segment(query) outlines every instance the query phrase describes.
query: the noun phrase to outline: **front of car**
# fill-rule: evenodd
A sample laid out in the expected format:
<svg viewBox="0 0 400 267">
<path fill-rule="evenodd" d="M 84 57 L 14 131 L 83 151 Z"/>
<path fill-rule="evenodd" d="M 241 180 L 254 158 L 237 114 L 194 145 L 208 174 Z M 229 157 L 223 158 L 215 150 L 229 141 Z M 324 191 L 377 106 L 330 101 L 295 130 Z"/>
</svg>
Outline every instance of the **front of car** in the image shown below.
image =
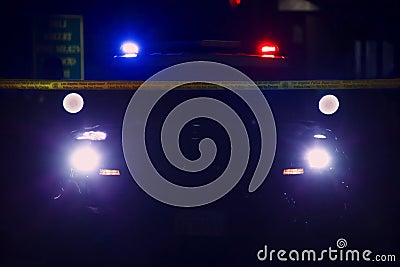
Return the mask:
<svg viewBox="0 0 400 267">
<path fill-rule="evenodd" d="M 319 223 L 339 221 L 343 219 L 349 208 L 350 172 L 350 161 L 343 149 L 338 138 L 331 130 L 321 126 L 314 122 L 310 121 L 297 121 L 295 122 L 284 122 L 278 123 L 277 128 L 279 138 L 276 157 L 276 177 L 279 177 L 279 193 L 290 220 L 301 223 Z"/>
<path fill-rule="evenodd" d="M 226 64 L 236 68 L 255 80 L 278 80 L 287 79 L 290 74 L 290 61 L 285 52 L 285 43 L 280 41 L 283 34 L 274 22 L 274 16 L 264 16 L 269 4 L 259 0 L 242 2 L 238 7 L 232 8 L 227 1 L 182 2 L 173 9 L 169 8 L 170 1 L 156 1 L 157 10 L 145 3 L 138 4 L 131 15 L 121 11 L 119 22 L 111 21 L 103 24 L 101 37 L 87 41 L 103 44 L 88 52 L 102 64 L 88 67 L 87 78 L 114 80 L 145 80 L 158 71 L 179 63 L 191 61 L 212 61 Z M 323 127 L 310 126 L 303 122 L 291 124 L 284 121 L 278 128 L 278 138 L 277 157 L 275 167 L 279 171 L 273 176 L 279 176 L 280 197 L 285 201 L 285 206 L 296 211 L 287 213 L 298 221 L 301 216 L 308 220 L 314 204 L 320 205 L 323 199 L 331 203 L 328 193 L 333 195 L 335 209 L 342 211 L 347 205 L 338 192 L 347 190 L 346 181 L 342 180 L 345 172 L 341 170 L 344 155 L 337 145 L 338 141 L 330 131 Z M 77 189 L 78 193 L 94 203 L 101 201 L 107 202 L 106 198 L 100 195 L 112 192 L 104 183 L 113 183 L 123 177 L 122 170 L 126 170 L 125 162 L 122 152 L 120 135 L 115 138 L 111 137 L 107 131 L 102 132 L 99 127 L 75 131 L 72 138 L 77 150 L 70 151 L 70 169 L 66 183 Z M 111 149 L 119 152 L 117 157 L 107 156 Z M 193 141 L 198 142 L 198 136 L 193 136 Z M 173 13 L 163 13 L 162 10 L 168 10 Z M 95 200 L 94 191 L 99 197 Z M 198 125 L 192 128 L 200 129 Z"/>
<path fill-rule="evenodd" d="M 83 207 L 94 209 L 97 211 L 111 208 L 116 201 L 125 195 L 126 191 L 124 188 L 132 181 L 126 174 L 127 170 L 123 159 L 121 143 L 119 143 L 121 130 L 116 127 L 108 125 L 97 125 L 72 131 L 68 138 L 66 148 L 63 153 L 64 157 L 64 165 L 68 166 L 60 182 L 61 187 L 58 195 L 54 196 L 56 200 L 65 200 L 77 203 Z"/>
</svg>

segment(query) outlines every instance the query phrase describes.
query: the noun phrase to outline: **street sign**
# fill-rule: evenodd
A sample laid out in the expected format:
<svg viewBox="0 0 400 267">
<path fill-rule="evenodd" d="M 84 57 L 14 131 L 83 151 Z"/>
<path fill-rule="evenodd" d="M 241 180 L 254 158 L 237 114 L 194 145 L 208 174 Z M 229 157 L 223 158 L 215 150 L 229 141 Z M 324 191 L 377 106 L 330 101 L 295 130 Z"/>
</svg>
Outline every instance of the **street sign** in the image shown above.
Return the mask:
<svg viewBox="0 0 400 267">
<path fill-rule="evenodd" d="M 84 60 L 83 37 L 83 20 L 82 16 L 76 15 L 54 15 L 50 16 L 43 16 L 35 18 L 33 41 L 34 66 L 33 66 L 35 78 L 56 79 L 70 79 L 77 80 L 84 79 Z"/>
</svg>

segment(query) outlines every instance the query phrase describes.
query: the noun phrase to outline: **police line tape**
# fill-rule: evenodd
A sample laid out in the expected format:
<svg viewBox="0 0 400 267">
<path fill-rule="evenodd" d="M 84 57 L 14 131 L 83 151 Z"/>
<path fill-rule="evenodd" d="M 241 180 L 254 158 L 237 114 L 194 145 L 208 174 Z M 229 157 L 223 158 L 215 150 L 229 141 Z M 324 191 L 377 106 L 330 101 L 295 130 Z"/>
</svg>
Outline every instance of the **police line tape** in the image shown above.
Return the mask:
<svg viewBox="0 0 400 267">
<path fill-rule="evenodd" d="M 142 86 L 144 81 L 91 81 L 69 80 L 55 81 L 57 80 L 27 80 L 5 79 L 0 81 L 0 89 L 27 89 L 50 90 L 136 90 L 141 86 L 145 89 L 159 89 L 157 90 L 172 88 L 176 87 L 176 82 L 169 81 L 147 82 L 146 86 Z M 400 88 L 400 77 L 393 79 L 381 79 L 359 80 L 308 80 L 268 81 L 259 81 L 254 83 L 262 90 L 287 89 L 381 89 Z M 185 90 L 192 89 L 207 89 L 211 90 L 218 89 L 213 83 L 198 82 L 200 83 L 188 83 L 176 88 Z M 246 89 L 249 83 L 230 81 L 220 81 L 225 86 L 237 89 Z"/>
</svg>

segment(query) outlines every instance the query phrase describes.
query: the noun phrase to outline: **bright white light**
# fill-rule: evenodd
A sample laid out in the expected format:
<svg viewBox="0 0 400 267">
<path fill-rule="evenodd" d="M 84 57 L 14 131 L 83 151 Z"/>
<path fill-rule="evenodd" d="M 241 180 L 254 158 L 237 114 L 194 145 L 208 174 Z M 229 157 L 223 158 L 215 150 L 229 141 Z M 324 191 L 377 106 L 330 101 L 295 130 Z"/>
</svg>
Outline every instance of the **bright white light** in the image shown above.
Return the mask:
<svg viewBox="0 0 400 267">
<path fill-rule="evenodd" d="M 100 131 L 86 131 L 88 132 L 83 132 L 83 133 L 77 136 L 76 137 L 77 140 L 91 140 L 96 141 L 105 140 L 107 136 L 108 135 L 104 132 Z"/>
<path fill-rule="evenodd" d="M 315 134 L 313 137 L 317 139 L 326 139 L 327 137 L 325 135 L 321 134 Z"/>
<path fill-rule="evenodd" d="M 124 54 L 120 57 L 127 58 L 133 58 L 137 57 L 137 54 Z"/>
<path fill-rule="evenodd" d="M 94 170 L 97 166 L 98 166 L 100 158 L 96 151 L 89 147 L 83 147 L 78 149 L 73 153 L 71 157 L 71 161 L 72 167 L 78 170 L 79 171 L 86 172 Z"/>
<path fill-rule="evenodd" d="M 338 110 L 339 106 L 339 102 L 336 96 L 332 95 L 326 95 L 320 99 L 319 104 L 319 109 L 323 114 L 330 115 L 334 113 Z"/>
<path fill-rule="evenodd" d="M 66 111 L 70 113 L 77 113 L 82 110 L 84 103 L 83 99 L 79 94 L 75 93 L 69 93 L 63 100 L 63 106 Z"/>
<path fill-rule="evenodd" d="M 138 45 L 132 42 L 124 42 L 121 47 L 121 51 L 124 55 L 126 57 L 136 57 L 139 52 L 139 48 Z"/>
<path fill-rule="evenodd" d="M 306 154 L 306 158 L 311 168 L 315 168 L 319 169 L 327 167 L 331 160 L 330 156 L 329 155 L 325 150 L 321 149 L 313 149 Z"/>
</svg>

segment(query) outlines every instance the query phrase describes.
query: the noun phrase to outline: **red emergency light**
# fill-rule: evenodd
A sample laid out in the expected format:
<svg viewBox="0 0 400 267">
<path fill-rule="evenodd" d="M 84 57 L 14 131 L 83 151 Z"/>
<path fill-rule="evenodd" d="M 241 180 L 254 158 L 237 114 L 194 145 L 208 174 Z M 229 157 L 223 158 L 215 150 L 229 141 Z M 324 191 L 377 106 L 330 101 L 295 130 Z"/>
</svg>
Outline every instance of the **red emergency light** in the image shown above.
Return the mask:
<svg viewBox="0 0 400 267">
<path fill-rule="evenodd" d="M 270 56 L 277 55 L 279 51 L 279 48 L 277 44 L 270 42 L 261 42 L 259 46 L 259 53 L 264 56 Z"/>
</svg>

